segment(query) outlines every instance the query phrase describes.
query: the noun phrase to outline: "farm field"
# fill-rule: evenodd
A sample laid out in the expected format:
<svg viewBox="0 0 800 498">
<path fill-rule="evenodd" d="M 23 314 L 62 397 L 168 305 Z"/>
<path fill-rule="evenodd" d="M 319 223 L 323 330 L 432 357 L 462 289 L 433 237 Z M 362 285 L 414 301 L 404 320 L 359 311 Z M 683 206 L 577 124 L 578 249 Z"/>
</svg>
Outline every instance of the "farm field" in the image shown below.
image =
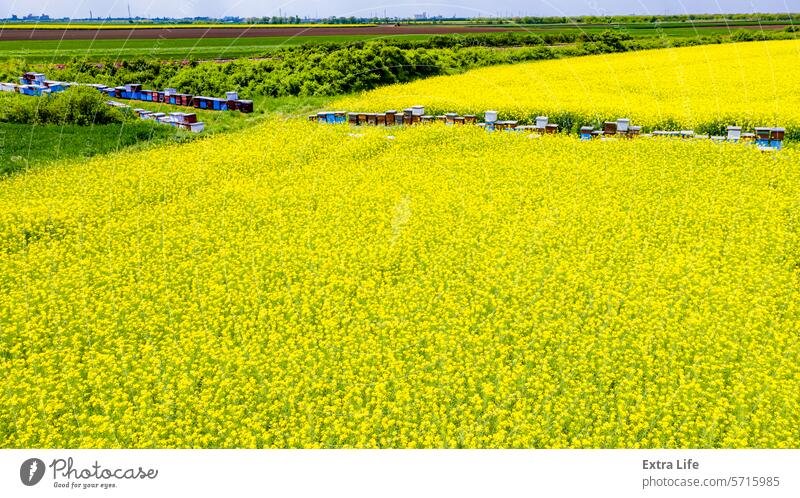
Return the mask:
<svg viewBox="0 0 800 498">
<path fill-rule="evenodd" d="M 160 39 L 146 38 L 142 39 L 52 40 L 16 41 L 0 41 L 0 58 L 21 58 L 31 62 L 64 62 L 76 57 L 93 59 L 120 60 L 143 57 L 170 60 L 197 59 L 227 59 L 262 56 L 281 48 L 308 44 L 337 43 L 383 39 L 425 39 L 432 35 L 354 35 L 249 37 L 233 38 L 190 38 Z"/>
<path fill-rule="evenodd" d="M 800 255 L 800 156 L 796 150 L 768 155 L 738 144 L 647 140 L 582 143 L 571 137 L 528 138 L 518 134 L 488 134 L 476 128 L 351 129 L 289 120 L 186 144 L 56 165 L 0 182 L 0 374 L 0 440 L 5 447 L 765 447 L 798 446 Z"/>
<path fill-rule="evenodd" d="M 800 55 L 800 40 L 728 44 L 668 49 L 529 63 L 472 70 L 461 75 L 426 79 L 402 85 L 387 86 L 366 94 L 348 97 L 331 103 L 332 108 L 381 112 L 387 109 L 400 109 L 414 105 L 425 105 L 428 113 L 458 112 L 477 115 L 488 109 L 498 109 L 502 119 L 515 119 L 530 122 L 538 115 L 547 115 L 562 127 L 575 132 L 581 126 L 627 117 L 649 129 L 693 129 L 699 132 L 721 134 L 727 125 L 756 126 L 784 126 L 790 139 L 800 140 L 800 96 L 794 90 L 799 75 L 797 62 Z"/>
</svg>

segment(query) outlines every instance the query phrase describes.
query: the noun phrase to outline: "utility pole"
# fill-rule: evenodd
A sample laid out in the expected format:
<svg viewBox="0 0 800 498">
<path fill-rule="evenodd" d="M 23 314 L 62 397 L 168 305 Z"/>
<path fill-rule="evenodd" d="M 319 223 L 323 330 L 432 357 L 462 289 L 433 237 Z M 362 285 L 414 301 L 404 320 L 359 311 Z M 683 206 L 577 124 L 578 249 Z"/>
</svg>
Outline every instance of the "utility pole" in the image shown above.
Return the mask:
<svg viewBox="0 0 800 498">
<path fill-rule="evenodd" d="M 132 22 L 132 18 L 130 4 L 129 2 L 127 6 L 128 8 L 129 22 Z"/>
</svg>

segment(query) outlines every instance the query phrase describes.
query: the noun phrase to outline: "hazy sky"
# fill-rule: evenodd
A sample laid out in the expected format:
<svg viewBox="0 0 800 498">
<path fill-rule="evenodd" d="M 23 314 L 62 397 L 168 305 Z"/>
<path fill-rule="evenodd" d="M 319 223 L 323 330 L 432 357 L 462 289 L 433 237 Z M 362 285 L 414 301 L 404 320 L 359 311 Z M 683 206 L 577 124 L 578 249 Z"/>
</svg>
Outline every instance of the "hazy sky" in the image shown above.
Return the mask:
<svg viewBox="0 0 800 498">
<path fill-rule="evenodd" d="M 380 0 L 171 0 L 0 0 L 0 17 L 7 17 L 13 14 L 21 15 L 46 13 L 52 16 L 88 17 L 90 9 L 95 17 L 126 17 L 129 1 L 133 16 L 151 17 L 238 16 L 266 16 L 280 13 L 312 17 L 323 16 L 384 16 L 408 16 L 418 13 L 449 16 L 527 15 L 636 14 L 748 12 L 800 12 L 800 0 L 551 0 L 458 0 L 454 2 L 426 2 L 415 0 L 384 1 Z"/>
</svg>

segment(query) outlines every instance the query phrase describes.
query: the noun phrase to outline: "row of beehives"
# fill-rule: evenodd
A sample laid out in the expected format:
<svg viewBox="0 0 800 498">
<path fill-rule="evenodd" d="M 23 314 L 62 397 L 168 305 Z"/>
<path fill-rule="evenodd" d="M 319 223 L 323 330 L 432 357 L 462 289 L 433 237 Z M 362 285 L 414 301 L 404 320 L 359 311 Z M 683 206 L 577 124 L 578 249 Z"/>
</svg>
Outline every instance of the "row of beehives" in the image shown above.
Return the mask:
<svg viewBox="0 0 800 498">
<path fill-rule="evenodd" d="M 238 99 L 238 92 L 226 92 L 226 98 L 216 98 L 177 93 L 176 89 L 167 89 L 163 91 L 144 90 L 140 84 L 130 84 L 118 87 L 110 87 L 100 84 L 89 84 L 69 83 L 47 80 L 43 73 L 29 72 L 20 77 L 20 85 L 9 83 L 0 83 L 0 91 L 14 92 L 32 96 L 40 96 L 63 91 L 74 85 L 88 86 L 96 89 L 109 97 L 128 100 L 135 100 L 185 106 L 206 110 L 216 110 L 220 111 L 237 110 L 243 113 L 252 113 L 254 109 L 252 100 Z"/>
<path fill-rule="evenodd" d="M 192 113 L 175 112 L 167 114 L 158 112 L 154 112 L 142 109 L 134 109 L 134 112 L 143 120 L 152 120 L 162 124 L 184 129 L 194 133 L 198 133 L 204 131 L 204 122 L 198 122 L 196 114 Z"/>
<path fill-rule="evenodd" d="M 13 93 L 17 93 L 30 96 L 42 96 L 63 91 L 70 87 L 72 84 L 56 81 L 47 80 L 44 74 L 40 73 L 25 73 L 19 80 L 21 84 L 10 83 L 4 82 L 0 83 L 0 91 Z"/>
<path fill-rule="evenodd" d="M 137 100 L 145 102 L 152 102 L 191 107 L 204 110 L 227 111 L 238 111 L 244 113 L 252 113 L 254 109 L 252 100 L 239 99 L 238 92 L 227 92 L 225 98 L 216 98 L 179 93 L 174 89 L 166 89 L 162 91 L 158 91 L 143 89 L 141 84 L 130 84 L 118 87 L 108 87 L 97 84 L 90 85 L 112 98 L 127 100 Z"/>
<path fill-rule="evenodd" d="M 333 124 L 348 123 L 353 125 L 395 126 L 441 122 L 449 125 L 470 124 L 482 127 L 489 131 L 505 131 L 549 133 L 558 133 L 559 125 L 549 122 L 549 117 L 543 116 L 536 117 L 534 125 L 519 125 L 517 121 L 499 121 L 497 111 L 485 111 L 484 122 L 478 123 L 477 116 L 473 115 L 461 116 L 455 113 L 436 116 L 425 114 L 423 106 L 415 106 L 401 111 L 391 110 L 381 113 L 358 113 L 342 111 L 325 111 L 309 116 L 309 120 L 321 123 Z M 785 128 L 756 127 L 755 133 L 742 133 L 742 127 L 728 126 L 728 136 L 697 135 L 692 130 L 670 131 L 655 131 L 649 134 L 642 134 L 642 126 L 631 126 L 631 119 L 621 118 L 616 121 L 604 121 L 602 129 L 597 130 L 592 126 L 583 126 L 580 130 L 580 136 L 582 140 L 613 137 L 631 138 L 640 136 L 647 137 L 662 137 L 690 139 L 711 139 L 721 141 L 752 141 L 762 148 L 780 149 L 785 135 Z"/>
<path fill-rule="evenodd" d="M 753 143 L 763 150 L 773 149 L 780 150 L 785 136 L 785 128 L 777 127 L 756 127 L 754 133 L 742 133 L 743 128 L 739 126 L 727 126 L 727 135 L 719 135 L 697 134 L 692 130 L 670 131 L 653 131 L 652 133 L 641 135 L 647 137 L 685 139 L 709 139 L 720 142 L 727 141 L 734 142 Z M 581 137 L 587 139 L 582 128 Z"/>
<path fill-rule="evenodd" d="M 477 115 L 466 115 L 462 116 L 455 113 L 449 113 L 442 115 L 431 115 L 425 114 L 424 106 L 416 106 L 405 109 L 401 112 L 390 110 L 383 113 L 360 113 L 341 111 L 333 111 L 321 112 L 309 116 L 309 121 L 331 124 L 348 123 L 352 125 L 365 125 L 388 126 L 421 124 L 439 122 L 449 125 L 473 124 L 489 131 L 504 131 L 554 133 L 559 132 L 559 124 L 550 123 L 548 117 L 542 116 L 536 117 L 534 125 L 520 125 L 518 121 L 510 120 L 499 120 L 497 111 L 485 111 L 483 122 L 478 122 Z M 636 127 L 631 127 L 631 130 L 641 130 Z"/>
</svg>

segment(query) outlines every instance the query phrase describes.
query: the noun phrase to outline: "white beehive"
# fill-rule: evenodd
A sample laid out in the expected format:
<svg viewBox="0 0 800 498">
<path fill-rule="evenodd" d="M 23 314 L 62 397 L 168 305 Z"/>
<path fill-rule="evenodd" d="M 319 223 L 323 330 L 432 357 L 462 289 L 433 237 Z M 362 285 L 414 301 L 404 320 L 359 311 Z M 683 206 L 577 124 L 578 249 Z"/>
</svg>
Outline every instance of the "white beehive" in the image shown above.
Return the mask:
<svg viewBox="0 0 800 498">
<path fill-rule="evenodd" d="M 621 118 L 617 120 L 617 131 L 620 133 L 627 133 L 628 130 L 630 125 L 630 119 L 626 118 Z"/>
<path fill-rule="evenodd" d="M 544 116 L 540 116 L 535 119 L 537 129 L 544 129 L 548 125 L 549 119 L 548 117 Z"/>
<path fill-rule="evenodd" d="M 231 100 L 238 100 L 238 92 L 234 91 L 230 91 L 232 92 L 226 92 L 226 99 L 230 101 Z"/>
<path fill-rule="evenodd" d="M 497 121 L 498 119 L 498 111 L 488 110 L 485 113 L 484 121 L 487 123 L 493 123 Z"/>
<path fill-rule="evenodd" d="M 739 140 L 741 137 L 742 131 L 742 127 L 734 126 L 730 126 L 728 127 L 727 128 L 727 136 L 728 140 Z"/>
<path fill-rule="evenodd" d="M 422 116 L 426 113 L 425 112 L 424 106 L 413 106 L 412 109 L 412 115 L 415 116 Z"/>
</svg>

